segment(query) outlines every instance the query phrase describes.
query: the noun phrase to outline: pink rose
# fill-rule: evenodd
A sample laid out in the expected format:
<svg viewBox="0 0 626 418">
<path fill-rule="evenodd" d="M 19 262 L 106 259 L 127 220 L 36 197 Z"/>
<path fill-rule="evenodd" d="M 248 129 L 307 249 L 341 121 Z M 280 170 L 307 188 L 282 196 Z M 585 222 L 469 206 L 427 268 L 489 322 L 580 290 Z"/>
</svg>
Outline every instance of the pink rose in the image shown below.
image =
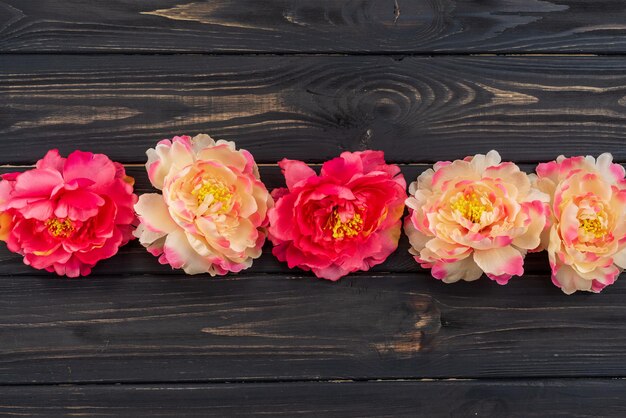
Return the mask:
<svg viewBox="0 0 626 418">
<path fill-rule="evenodd" d="M 61 158 L 57 150 L 51 150 L 37 163 L 36 168 L 20 173 L 16 172 L 3 175 L 0 184 L 0 209 L 3 213 L 0 225 L 0 236 L 7 242 L 8 250 L 24 255 L 24 263 L 38 269 L 42 269 L 71 277 L 89 274 L 93 266 L 100 260 L 111 257 L 117 253 L 119 247 L 133 239 L 132 232 L 135 219 L 133 205 L 137 199 L 132 186 L 134 180 L 126 175 L 124 168 L 121 164 L 112 162 L 106 155 L 75 151 L 66 158 Z"/>
<path fill-rule="evenodd" d="M 555 161 L 538 165 L 536 186 L 550 196 L 552 225 L 548 232 L 543 236 L 543 245 L 548 251 L 552 272 L 552 282 L 568 295 L 578 290 L 598 292 L 615 281 L 620 273 L 626 266 L 626 184 L 624 167 L 613 163 L 611 154 L 606 153 L 599 156 L 597 160 L 591 156 L 566 158 L 560 155 Z"/>
<path fill-rule="evenodd" d="M 548 197 L 531 186 L 531 179 L 511 162 L 501 163 L 500 155 L 495 151 L 491 151 L 486 155 L 477 155 L 452 162 L 439 162 L 419 176 L 409 189 L 411 195 L 406 202 L 410 212 L 405 222 L 405 229 L 412 247 L 410 251 L 423 268 L 431 268 L 432 276 L 447 283 L 477 280 L 483 273 L 500 284 L 506 284 L 511 277 L 523 275 L 523 263 L 526 252 L 538 249 L 540 245 L 540 235 L 546 224 L 546 204 Z"/>
<path fill-rule="evenodd" d="M 272 193 L 276 200 L 276 206 L 269 213 L 270 222 L 269 236 L 274 245 L 273 254 L 281 261 L 286 261 L 290 268 L 298 267 L 304 270 L 311 270 L 316 276 L 334 281 L 351 272 L 367 269 L 383 262 L 397 247 L 400 234 L 406 184 L 398 166 L 385 164 L 383 151 L 365 151 L 361 152 L 343 152 L 340 157 L 324 163 L 319 176 L 303 162 L 284 159 L 279 164 L 285 176 L 287 188 L 276 189 Z"/>
<path fill-rule="evenodd" d="M 259 177 L 258 169 L 251 154 L 244 150 L 236 150 L 234 143 L 221 140 L 216 142 L 207 135 L 202 134 L 195 137 L 183 136 L 158 142 L 156 148 L 147 150 L 148 160 L 146 165 L 151 183 L 164 193 L 143 194 L 135 207 L 141 223 L 136 232 L 142 244 L 164 264 L 169 264 L 174 268 L 182 268 L 188 274 L 208 273 L 213 276 L 240 271 L 252 266 L 252 260 L 259 257 L 266 238 L 267 211 L 273 204 L 273 200 Z"/>
</svg>

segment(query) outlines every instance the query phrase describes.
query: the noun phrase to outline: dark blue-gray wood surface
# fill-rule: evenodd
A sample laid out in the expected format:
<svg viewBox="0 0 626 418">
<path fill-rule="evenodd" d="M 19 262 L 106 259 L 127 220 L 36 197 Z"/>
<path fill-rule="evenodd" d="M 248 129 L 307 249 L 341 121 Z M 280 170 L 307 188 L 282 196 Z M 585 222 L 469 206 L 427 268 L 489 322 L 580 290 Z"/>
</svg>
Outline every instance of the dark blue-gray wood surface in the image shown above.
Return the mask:
<svg viewBox="0 0 626 418">
<path fill-rule="evenodd" d="M 389 162 L 399 163 L 409 183 L 433 162 L 496 149 L 530 173 L 537 162 L 565 155 L 612 153 L 618 162 L 626 163 L 626 3 L 618 0 L 426 0 L 270 0 L 266 1 L 134 0 L 0 0 L 0 171 L 26 170 L 52 146 L 66 153 L 76 149 L 105 153 L 126 164 L 140 194 L 153 191 L 143 168 L 145 150 L 161 138 L 206 132 L 218 138 L 231 139 L 254 153 L 269 189 L 284 184 L 275 162 L 286 156 L 317 164 L 346 150 L 383 149 Z M 99 265 L 88 279 L 60 279 L 23 265 L 21 258 L 0 247 L 0 415 L 199 416 L 624 416 L 626 412 L 626 282 L 619 281 L 599 295 L 579 294 L 567 297 L 551 284 L 545 254 L 528 255 L 525 275 L 502 287 L 484 278 L 478 282 L 445 285 L 432 278 L 411 259 L 405 237 L 386 263 L 333 284 L 287 268 L 272 257 L 270 245 L 249 271 L 220 278 L 190 277 L 161 265 L 135 242 Z"/>
</svg>

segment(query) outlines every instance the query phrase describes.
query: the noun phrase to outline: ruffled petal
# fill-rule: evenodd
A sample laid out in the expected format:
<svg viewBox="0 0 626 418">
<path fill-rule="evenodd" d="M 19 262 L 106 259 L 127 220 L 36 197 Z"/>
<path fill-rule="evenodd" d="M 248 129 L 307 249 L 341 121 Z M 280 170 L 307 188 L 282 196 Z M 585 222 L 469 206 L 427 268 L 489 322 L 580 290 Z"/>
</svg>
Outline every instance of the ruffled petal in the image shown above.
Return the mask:
<svg viewBox="0 0 626 418">
<path fill-rule="evenodd" d="M 93 182 L 92 188 L 99 191 L 106 188 L 115 179 L 117 169 L 113 162 L 105 155 L 79 151 L 75 151 L 68 156 L 63 169 L 63 177 L 66 183 L 70 183 L 74 179 L 87 179 Z"/>
<path fill-rule="evenodd" d="M 179 228 L 178 225 L 173 220 L 163 199 L 162 195 L 154 193 L 142 194 L 134 207 L 142 223 L 149 229 L 156 232 L 169 233 Z"/>
<path fill-rule="evenodd" d="M 475 262 L 471 256 L 458 261 L 449 263 L 443 262 L 439 262 L 434 265 L 431 270 L 431 274 L 436 278 L 443 281 L 445 283 L 454 283 L 461 280 L 466 281 L 473 281 L 478 279 L 482 276 L 483 272 L 479 266 Z"/>
<path fill-rule="evenodd" d="M 282 170 L 285 177 L 286 182 L 288 189 L 292 190 L 294 186 L 300 182 L 309 178 L 316 175 L 315 171 L 301 161 L 284 159 L 278 163 L 279 166 Z"/>
<path fill-rule="evenodd" d="M 163 251 L 163 256 L 173 268 L 182 268 L 187 274 L 194 275 L 209 272 L 211 262 L 204 258 L 194 250 L 189 241 L 185 232 L 181 229 L 177 229 L 168 234 L 165 240 Z"/>
<path fill-rule="evenodd" d="M 506 247 L 494 248 L 487 250 L 476 250 L 473 255 L 475 263 L 486 273 L 489 278 L 496 281 L 500 284 L 505 284 L 513 276 L 521 276 L 523 273 L 523 257 L 519 250 L 507 245 Z"/>
</svg>

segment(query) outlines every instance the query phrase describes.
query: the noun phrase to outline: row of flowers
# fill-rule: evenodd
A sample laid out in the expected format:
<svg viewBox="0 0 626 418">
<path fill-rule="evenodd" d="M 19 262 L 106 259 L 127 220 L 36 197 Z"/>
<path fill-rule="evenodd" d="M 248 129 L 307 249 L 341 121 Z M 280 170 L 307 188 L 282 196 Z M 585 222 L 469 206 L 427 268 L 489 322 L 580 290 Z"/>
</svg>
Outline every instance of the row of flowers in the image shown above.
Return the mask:
<svg viewBox="0 0 626 418">
<path fill-rule="evenodd" d="M 404 230 L 411 242 L 410 252 L 422 267 L 431 269 L 432 276 L 447 283 L 476 280 L 484 275 L 502 285 L 515 276 L 522 276 L 526 253 L 548 250 L 553 283 L 569 295 L 578 290 L 598 292 L 615 281 L 626 265 L 626 184 L 624 167 L 613 163 L 611 155 L 564 158 L 537 165 L 536 174 L 526 174 L 513 162 L 503 162 L 496 151 L 451 162 L 438 162 L 410 184 L 407 197 L 405 180 L 397 165 L 386 164 L 381 151 L 346 152 L 322 165 L 319 175 L 304 162 L 284 159 L 279 163 L 288 187 L 267 192 L 251 153 L 236 149 L 235 144 L 201 135 L 174 137 L 147 151 L 148 160 L 146 167 L 151 184 L 162 193 L 150 193 L 137 197 L 133 192 L 133 179 L 126 174 L 123 166 L 104 155 L 77 151 L 64 158 L 53 149 L 29 171 L 4 174 L 0 183 L 0 237 L 11 251 L 23 255 L 25 264 L 72 278 L 89 274 L 98 261 L 116 255 L 118 248 L 135 237 L 161 262 L 191 274 L 221 275 L 247 269 L 258 256 L 267 237 L 273 244 L 273 254 L 281 261 L 333 281 L 355 271 L 364 271 L 382 262 L 398 247 L 405 204 L 410 214 L 404 218 Z"/>
</svg>

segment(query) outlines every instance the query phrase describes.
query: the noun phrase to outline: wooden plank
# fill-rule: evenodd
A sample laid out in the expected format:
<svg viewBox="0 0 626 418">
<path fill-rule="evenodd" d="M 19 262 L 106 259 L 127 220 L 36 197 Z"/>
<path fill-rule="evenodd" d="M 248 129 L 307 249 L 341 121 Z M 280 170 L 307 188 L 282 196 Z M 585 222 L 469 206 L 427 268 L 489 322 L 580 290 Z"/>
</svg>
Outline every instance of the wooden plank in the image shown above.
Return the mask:
<svg viewBox="0 0 626 418">
<path fill-rule="evenodd" d="M 2 0 L 0 4 L 0 51 L 55 52 L 294 52 L 510 52 L 515 51 L 626 52 L 624 17 L 626 6 L 621 0 L 511 0 L 507 1 L 411 0 L 342 1 L 338 0 L 277 0 L 261 2 L 253 0 L 213 0 L 209 2 L 196 0 L 154 0 L 147 2 L 120 0 L 103 2 L 95 0 L 81 1 L 79 6 L 72 0 L 47 1 L 43 0 Z"/>
<path fill-rule="evenodd" d="M 100 382 L 182 382 L 412 378 L 543 377 L 626 377 L 626 281 L 619 281 L 599 295 L 582 294 L 566 297 L 544 276 L 527 276 L 502 287 L 488 280 L 447 285 L 419 274 L 351 276 L 336 283 L 295 276 L 251 275 L 210 279 L 206 277 L 176 278 L 150 275 L 93 277 L 88 280 L 52 280 L 40 277 L 8 276 L 0 280 L 0 384 Z"/>
<path fill-rule="evenodd" d="M 416 57 L 399 60 L 389 57 L 309 57 L 105 56 L 59 56 L 37 55 L 6 58 L 0 70 L 0 134 L 4 140 L 0 162 L 31 164 L 53 144 L 66 153 L 76 148 L 107 153 L 113 158 L 126 163 L 145 162 L 145 150 L 159 139 L 181 133 L 207 132 L 218 138 L 237 140 L 239 146 L 249 149 L 261 163 L 274 163 L 283 157 L 302 159 L 312 163 L 332 158 L 344 150 L 383 149 L 389 161 L 415 163 L 458 158 L 497 147 L 505 158 L 521 162 L 534 162 L 553 158 L 560 154 L 612 152 L 620 162 L 626 162 L 626 57 Z"/>
<path fill-rule="evenodd" d="M 341 382 L 309 382 L 252 384 L 136 385 L 55 386 L 51 387 L 4 387 L 0 393 L 0 415 L 53 417 L 75 415 L 115 417 L 144 416 L 175 417 L 185 416 L 200 417 L 288 416 L 319 417 L 454 417 L 571 417 L 575 410 L 575 417 L 622 417 L 626 414 L 625 381 L 608 379 L 542 380 L 504 380 Z"/>
<path fill-rule="evenodd" d="M 148 253 L 138 242 L 134 241 L 120 249 L 119 253 L 113 258 L 100 262 L 93 271 L 91 275 L 115 275 L 142 274 L 146 273 L 185 276 L 183 270 L 174 270 L 169 267 L 159 264 L 156 258 Z M 375 272 L 424 272 L 408 252 L 409 246 L 408 239 L 402 234 L 398 249 L 383 263 L 371 269 Z M 36 270 L 24 264 L 21 256 L 8 251 L 5 244 L 0 243 L 0 276 L 7 275 L 44 275 L 54 278 L 54 274 Z M 280 263 L 271 253 L 272 244 L 268 242 L 265 246 L 263 255 L 254 262 L 253 266 L 241 274 L 258 273 L 285 273 L 308 274 L 298 270 L 290 270 L 285 263 Z M 139 194 L 159 192 L 150 184 L 144 167 L 131 166 L 127 168 L 127 173 L 136 179 L 135 192 Z M 549 272 L 549 264 L 545 253 L 527 255 L 525 262 L 525 272 L 531 274 L 545 274 Z M 269 190 L 279 187 L 285 187 L 285 182 L 278 166 L 260 166 L 260 172 L 263 180 Z M 420 173 L 428 167 L 427 165 L 402 165 L 402 171 L 408 183 L 414 181 Z M 25 167 L 0 168 L 0 173 L 21 170 Z M 534 166 L 522 165 L 523 169 L 531 172 Z"/>
</svg>

